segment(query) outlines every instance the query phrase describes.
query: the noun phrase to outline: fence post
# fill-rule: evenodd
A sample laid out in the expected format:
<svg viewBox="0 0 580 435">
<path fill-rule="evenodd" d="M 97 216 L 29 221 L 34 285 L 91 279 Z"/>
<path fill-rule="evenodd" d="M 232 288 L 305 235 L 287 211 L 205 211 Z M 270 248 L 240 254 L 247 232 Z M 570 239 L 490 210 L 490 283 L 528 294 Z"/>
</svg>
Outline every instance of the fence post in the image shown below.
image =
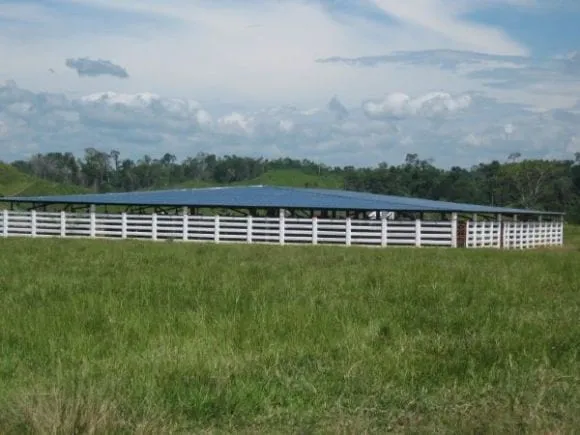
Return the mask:
<svg viewBox="0 0 580 435">
<path fill-rule="evenodd" d="M 3 210 L 3 237 L 8 237 L 8 231 L 9 219 L 9 215 L 8 210 Z"/>
<path fill-rule="evenodd" d="M 188 229 L 189 220 L 188 207 L 183 207 L 182 211 L 183 215 L 183 222 L 182 237 L 183 241 L 187 241 L 188 240 L 188 236 L 189 228 Z"/>
<path fill-rule="evenodd" d="M 285 220 L 284 209 L 280 209 L 279 212 L 279 243 L 284 246 L 285 240 Z"/>
<path fill-rule="evenodd" d="M 498 228 L 497 235 L 497 248 L 501 249 L 503 244 L 503 226 L 502 215 L 498 213 L 497 218 L 497 222 Z"/>
<path fill-rule="evenodd" d="M 220 224 L 219 215 L 215 215 L 214 220 L 214 241 L 215 243 L 219 243 L 220 239 Z"/>
<path fill-rule="evenodd" d="M 351 245 L 352 235 L 352 222 L 350 217 L 348 215 L 346 218 L 346 238 L 345 243 L 346 241 L 346 246 L 350 246 Z"/>
<path fill-rule="evenodd" d="M 387 218 L 383 216 L 381 223 L 381 245 L 382 247 L 386 247 L 388 242 L 387 237 L 388 229 L 388 225 Z"/>
<path fill-rule="evenodd" d="M 91 204 L 90 209 L 90 237 L 95 239 L 96 235 L 96 219 L 95 206 Z"/>
<path fill-rule="evenodd" d="M 60 216 L 60 236 L 64 238 L 65 236 L 66 238 L 66 213 L 65 211 L 61 211 Z"/>
<path fill-rule="evenodd" d="M 157 213 L 153 213 L 152 215 L 151 228 L 152 240 L 157 240 Z"/>
<path fill-rule="evenodd" d="M 253 229 L 253 219 L 251 215 L 248 215 L 247 218 L 247 243 L 252 243 Z"/>
<path fill-rule="evenodd" d="M 457 248 L 458 242 L 457 243 L 458 223 L 458 217 L 457 213 L 452 213 L 451 224 L 451 247 L 453 248 Z"/>
<path fill-rule="evenodd" d="M 122 215 L 122 222 L 121 235 L 122 239 L 126 239 L 127 237 L 127 216 L 126 212 L 123 212 Z"/>
<path fill-rule="evenodd" d="M 415 245 L 416 247 L 420 247 L 421 245 L 421 223 L 422 223 L 420 219 L 416 219 L 415 222 Z"/>
<path fill-rule="evenodd" d="M 318 221 L 316 216 L 313 216 L 312 219 L 312 242 L 313 244 L 317 244 L 318 242 Z"/>
<path fill-rule="evenodd" d="M 31 236 L 34 237 L 37 235 L 37 214 L 36 210 L 32 210 L 31 213 Z"/>
</svg>

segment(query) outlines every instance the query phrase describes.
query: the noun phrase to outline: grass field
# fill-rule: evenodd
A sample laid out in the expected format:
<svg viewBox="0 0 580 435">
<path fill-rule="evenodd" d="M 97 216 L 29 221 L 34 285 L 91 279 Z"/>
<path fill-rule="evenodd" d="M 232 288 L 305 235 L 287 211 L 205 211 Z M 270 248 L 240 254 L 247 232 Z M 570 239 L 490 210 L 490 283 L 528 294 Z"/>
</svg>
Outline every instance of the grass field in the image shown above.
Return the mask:
<svg viewBox="0 0 580 435">
<path fill-rule="evenodd" d="M 344 188 L 344 178 L 335 174 L 325 174 L 319 175 L 307 173 L 301 170 L 295 169 L 278 169 L 268 171 L 258 177 L 248 180 L 226 184 L 220 184 L 224 186 L 253 185 L 268 185 L 283 186 L 340 189 Z M 174 187 L 185 188 L 196 188 L 220 185 L 219 183 L 215 183 L 196 181 L 193 181 L 179 184 Z"/>
<path fill-rule="evenodd" d="M 294 433 L 432 432 L 487 433 L 572 433 L 580 426 L 580 231 L 567 228 L 568 248 L 522 252 L 437 249 L 371 249 L 316 247 L 223 246 L 171 243 L 0 239 L 0 433 Z"/>
</svg>

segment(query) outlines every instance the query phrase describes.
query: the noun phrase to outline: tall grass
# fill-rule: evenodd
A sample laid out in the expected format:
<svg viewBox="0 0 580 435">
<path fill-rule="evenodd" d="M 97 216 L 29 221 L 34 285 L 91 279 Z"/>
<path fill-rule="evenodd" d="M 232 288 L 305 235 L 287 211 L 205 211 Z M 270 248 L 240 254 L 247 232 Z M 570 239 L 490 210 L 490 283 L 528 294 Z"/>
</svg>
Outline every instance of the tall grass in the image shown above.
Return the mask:
<svg viewBox="0 0 580 435">
<path fill-rule="evenodd" d="M 511 252 L 438 249 L 371 249 L 316 247 L 220 246 L 172 243 L 0 239 L 0 433 L 126 433 L 215 432 L 315 433 L 408 432 L 574 432 L 580 425 L 580 244 L 565 250 Z"/>
</svg>

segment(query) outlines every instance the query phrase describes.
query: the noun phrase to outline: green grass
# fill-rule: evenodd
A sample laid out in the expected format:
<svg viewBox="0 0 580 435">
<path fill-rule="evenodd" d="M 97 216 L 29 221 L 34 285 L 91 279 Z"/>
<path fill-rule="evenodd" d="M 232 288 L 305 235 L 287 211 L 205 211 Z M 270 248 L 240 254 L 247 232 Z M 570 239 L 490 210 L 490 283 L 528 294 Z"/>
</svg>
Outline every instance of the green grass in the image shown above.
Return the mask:
<svg viewBox="0 0 580 435">
<path fill-rule="evenodd" d="M 22 196 L 45 195 L 71 194 L 78 193 L 85 193 L 89 191 L 79 186 L 57 183 L 30 176 L 19 171 L 15 168 L 7 164 L 0 162 L 0 196 Z"/>
<path fill-rule="evenodd" d="M 268 171 L 256 178 L 239 182 L 235 182 L 227 185 L 269 185 L 299 187 L 312 187 L 338 189 L 342 189 L 344 185 L 344 180 L 341 176 L 333 174 L 327 174 L 319 175 L 306 173 L 300 170 L 291 170 L 293 169 L 284 170 L 280 169 Z M 220 183 L 212 183 L 197 181 L 182 183 L 178 187 L 194 188 L 216 186 Z"/>
<path fill-rule="evenodd" d="M 566 250 L 521 251 L 426 249 L 236 246 L 124 241 L 0 239 L 0 433 L 197 433 L 201 432 L 256 433 L 361 433 L 365 432 L 478 433 L 572 433 L 580 426 L 580 231 L 568 227 L 566 237 L 572 241 Z"/>
</svg>

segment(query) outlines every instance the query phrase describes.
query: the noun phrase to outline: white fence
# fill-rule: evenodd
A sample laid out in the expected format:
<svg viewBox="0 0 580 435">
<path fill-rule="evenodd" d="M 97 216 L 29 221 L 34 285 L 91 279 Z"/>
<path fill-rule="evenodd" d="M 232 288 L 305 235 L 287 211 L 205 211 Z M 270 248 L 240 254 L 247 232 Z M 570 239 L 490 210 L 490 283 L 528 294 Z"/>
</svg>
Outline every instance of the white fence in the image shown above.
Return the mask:
<svg viewBox="0 0 580 435">
<path fill-rule="evenodd" d="M 370 220 L 269 217 L 239 217 L 172 215 L 144 215 L 83 213 L 13 212 L 4 211 L 0 216 L 0 236 L 57 237 L 81 237 L 195 241 L 292 244 L 328 244 L 384 246 L 392 245 L 411 246 L 456 246 L 455 221 L 410 221 Z"/>
<path fill-rule="evenodd" d="M 467 222 L 466 235 L 466 247 L 470 248 L 489 247 L 509 249 L 518 249 L 533 248 L 547 246 L 561 246 L 563 243 L 563 223 L 559 221 L 533 222 Z"/>
<path fill-rule="evenodd" d="M 451 221 L 407 221 L 304 218 L 269 217 L 239 217 L 172 215 L 146 215 L 82 213 L 16 212 L 4 210 L 0 214 L 0 237 L 79 237 L 195 241 L 203 242 L 299 244 L 327 244 L 381 246 L 437 246 L 458 247 L 457 221 L 455 216 Z M 522 222 L 467 222 L 465 230 L 465 246 L 471 248 L 487 247 L 520 248 L 561 245 L 563 241 L 563 224 L 559 222 Z"/>
</svg>

